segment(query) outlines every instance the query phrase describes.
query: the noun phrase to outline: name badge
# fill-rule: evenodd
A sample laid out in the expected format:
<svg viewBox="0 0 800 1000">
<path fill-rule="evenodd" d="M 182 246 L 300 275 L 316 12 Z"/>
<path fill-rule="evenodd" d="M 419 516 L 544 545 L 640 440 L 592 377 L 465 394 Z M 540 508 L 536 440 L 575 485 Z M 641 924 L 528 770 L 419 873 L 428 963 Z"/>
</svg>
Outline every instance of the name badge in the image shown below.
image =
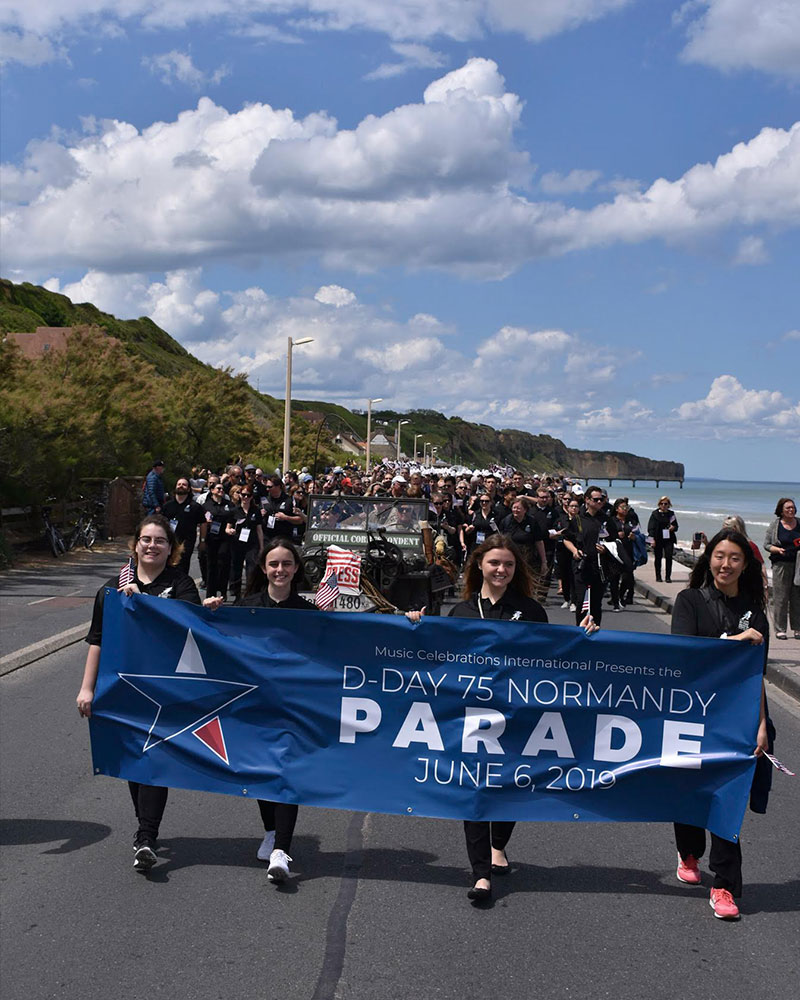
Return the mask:
<svg viewBox="0 0 800 1000">
<path fill-rule="evenodd" d="M 220 533 L 221 527 L 220 522 L 212 521 L 210 525 L 210 533 L 215 536 Z"/>
<path fill-rule="evenodd" d="M 245 527 L 240 530 L 239 541 L 245 543 L 247 542 L 250 536 L 251 529 L 246 527 Z"/>
<path fill-rule="evenodd" d="M 171 519 L 169 523 L 172 530 L 174 532 L 176 531 L 178 524 L 178 520 L 176 519 Z"/>
<path fill-rule="evenodd" d="M 476 538 L 477 544 L 481 544 L 485 541 L 486 537 L 485 532 L 477 531 L 476 534 Z"/>
<path fill-rule="evenodd" d="M 666 529 L 662 529 L 662 538 L 667 540 L 670 539 L 671 533 L 669 529 L 665 528 Z"/>
<path fill-rule="evenodd" d="M 275 528 L 276 520 L 275 515 L 269 515 L 268 517 L 267 524 L 269 529 L 272 530 Z"/>
</svg>

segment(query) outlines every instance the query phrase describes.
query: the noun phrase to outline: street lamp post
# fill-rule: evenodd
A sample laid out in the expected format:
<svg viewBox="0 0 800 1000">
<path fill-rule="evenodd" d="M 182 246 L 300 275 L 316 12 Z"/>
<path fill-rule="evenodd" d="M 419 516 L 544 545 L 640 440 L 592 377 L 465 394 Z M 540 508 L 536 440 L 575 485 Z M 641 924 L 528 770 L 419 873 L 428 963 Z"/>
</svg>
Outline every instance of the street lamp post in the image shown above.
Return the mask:
<svg viewBox="0 0 800 1000">
<path fill-rule="evenodd" d="M 367 417 L 367 435 L 366 444 L 365 467 L 365 475 L 369 476 L 370 470 L 370 452 L 371 430 L 371 421 L 372 407 L 373 403 L 377 403 L 383 401 L 382 397 L 371 399 L 368 400 Z"/>
<path fill-rule="evenodd" d="M 301 338 L 297 340 L 287 337 L 287 358 L 285 404 L 282 476 L 284 480 L 289 469 L 290 457 L 290 436 L 291 402 L 292 362 L 292 350 L 294 346 L 299 346 L 313 342 L 314 338 Z"/>
<path fill-rule="evenodd" d="M 415 434 L 414 437 L 413 458 L 415 465 L 417 461 L 417 441 L 425 435 L 421 434 Z"/>
<path fill-rule="evenodd" d="M 396 460 L 399 464 L 400 458 L 401 449 L 400 436 L 400 430 L 401 426 L 405 425 L 410 423 L 410 420 L 400 420 L 400 418 L 397 422 L 397 433 L 396 456 Z"/>
<path fill-rule="evenodd" d="M 428 448 L 433 444 L 430 442 L 425 442 L 423 452 L 423 463 L 424 467 L 427 467 L 427 463 L 428 459 L 427 456 L 428 452 Z"/>
</svg>

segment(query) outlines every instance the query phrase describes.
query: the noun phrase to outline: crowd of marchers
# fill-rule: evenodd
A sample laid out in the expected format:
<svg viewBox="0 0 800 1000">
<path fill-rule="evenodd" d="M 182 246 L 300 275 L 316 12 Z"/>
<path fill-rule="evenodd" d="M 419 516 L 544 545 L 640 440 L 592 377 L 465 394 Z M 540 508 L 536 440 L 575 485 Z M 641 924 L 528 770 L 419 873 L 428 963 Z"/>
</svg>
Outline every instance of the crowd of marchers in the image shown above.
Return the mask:
<svg viewBox="0 0 800 1000">
<path fill-rule="evenodd" d="M 166 489 L 163 463 L 157 460 L 146 477 L 142 498 L 145 513 L 164 513 L 184 547 L 180 567 L 188 573 L 193 552 L 197 551 L 205 595 L 237 598 L 265 543 L 278 537 L 301 545 L 308 522 L 310 495 L 330 497 L 324 508 L 329 526 L 346 513 L 342 498 L 385 497 L 401 506 L 404 499 L 426 500 L 429 523 L 434 535 L 443 539 L 448 560 L 461 568 L 473 550 L 491 535 L 507 535 L 518 545 L 534 578 L 536 597 L 544 601 L 554 579 L 561 604 L 581 620 L 586 601 L 597 624 L 601 621 L 604 594 L 614 611 L 621 611 L 633 601 L 635 567 L 646 560 L 646 536 L 627 497 L 611 500 L 601 487 L 587 487 L 563 475 L 539 475 L 499 466 L 473 470 L 421 467 L 411 463 L 382 461 L 367 474 L 355 464 L 334 467 L 315 477 L 306 469 L 279 474 L 266 472 L 251 463 L 233 463 L 218 474 L 195 468 L 189 476 L 182 476 Z M 666 577 L 669 581 L 677 521 L 667 502 L 655 511 L 647 530 L 655 539 L 659 579 L 662 556 L 666 558 Z M 348 499 L 346 510 L 352 512 L 352 499 Z"/>
</svg>

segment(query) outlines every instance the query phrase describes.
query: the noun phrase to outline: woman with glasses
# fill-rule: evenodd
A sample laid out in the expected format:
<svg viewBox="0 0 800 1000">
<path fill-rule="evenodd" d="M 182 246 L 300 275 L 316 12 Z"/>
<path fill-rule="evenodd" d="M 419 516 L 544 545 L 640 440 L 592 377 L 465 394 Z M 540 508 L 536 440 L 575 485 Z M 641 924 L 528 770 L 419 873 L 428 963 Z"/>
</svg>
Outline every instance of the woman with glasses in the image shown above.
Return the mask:
<svg viewBox="0 0 800 1000">
<path fill-rule="evenodd" d="M 250 574 L 256 564 L 259 551 L 263 548 L 264 542 L 262 524 L 262 515 L 255 502 L 252 486 L 246 485 L 239 491 L 239 505 L 235 509 L 232 523 L 227 524 L 225 530 L 229 537 L 231 555 L 229 580 L 231 593 L 234 600 L 238 600 L 241 592 L 242 569 L 246 565 L 246 577 Z"/>
<path fill-rule="evenodd" d="M 230 569 L 230 534 L 227 529 L 233 523 L 235 516 L 235 507 L 226 498 L 223 483 L 219 482 L 213 486 L 203 507 L 205 520 L 200 529 L 201 537 L 199 551 L 204 552 L 207 560 L 206 587 L 206 597 L 213 597 L 219 594 L 226 599 Z"/>
<path fill-rule="evenodd" d="M 169 521 L 160 514 L 152 514 L 145 517 L 137 528 L 131 546 L 134 577 L 120 586 L 120 577 L 112 577 L 97 591 L 90 628 L 85 640 L 89 645 L 81 686 L 76 700 L 79 714 L 87 718 L 91 716 L 100 659 L 105 589 L 112 588 L 129 595 L 138 594 L 180 600 L 200 605 L 200 597 L 193 580 L 177 567 L 182 551 Z M 134 839 L 134 870 L 148 872 L 156 862 L 157 837 L 168 794 L 168 789 L 134 782 L 128 782 L 138 824 Z"/>
<path fill-rule="evenodd" d="M 671 502 L 669 497 L 665 496 L 659 499 L 657 508 L 652 512 L 648 524 L 648 534 L 654 539 L 654 557 L 656 581 L 662 582 L 661 566 L 663 557 L 665 563 L 665 582 L 670 583 L 672 567 L 674 546 L 677 537 L 678 523 L 675 515 L 671 508 Z"/>
</svg>

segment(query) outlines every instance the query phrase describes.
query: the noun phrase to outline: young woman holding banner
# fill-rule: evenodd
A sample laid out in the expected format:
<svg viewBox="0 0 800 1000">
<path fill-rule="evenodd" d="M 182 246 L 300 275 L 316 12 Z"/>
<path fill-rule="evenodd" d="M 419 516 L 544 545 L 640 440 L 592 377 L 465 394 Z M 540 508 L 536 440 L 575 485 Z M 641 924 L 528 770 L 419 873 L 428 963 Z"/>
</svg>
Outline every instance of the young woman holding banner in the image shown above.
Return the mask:
<svg viewBox="0 0 800 1000">
<path fill-rule="evenodd" d="M 449 617 L 547 623 L 547 615 L 541 604 L 532 598 L 533 582 L 532 575 L 520 550 L 511 538 L 494 533 L 474 549 L 465 567 L 463 601 L 452 609 Z M 477 902 L 488 901 L 491 896 L 491 874 L 508 874 L 509 864 L 505 849 L 514 827 L 514 822 L 463 821 L 467 850 L 475 883 L 468 893 L 468 898 Z M 598 628 L 588 615 L 580 624 L 588 634 Z"/>
<path fill-rule="evenodd" d="M 257 564 L 249 577 L 244 597 L 237 602 L 238 606 L 289 609 L 294 610 L 316 610 L 316 606 L 298 595 L 297 587 L 302 575 L 301 555 L 292 543 L 277 536 L 269 541 L 260 552 Z M 289 877 L 290 848 L 298 813 L 298 804 L 257 800 L 265 833 L 257 852 L 257 859 L 269 863 L 267 877 L 271 882 L 284 883 Z M 215 610 L 224 602 L 220 596 L 205 599 L 204 606 Z"/>
<path fill-rule="evenodd" d="M 678 594 L 673 613 L 671 630 L 673 634 L 709 637 L 748 642 L 763 647 L 765 668 L 768 654 L 768 622 L 764 608 L 764 593 L 760 568 L 746 537 L 736 530 L 725 528 L 712 538 L 693 569 L 688 588 Z M 740 843 L 728 841 L 712 833 L 709 866 L 715 875 L 710 894 L 710 904 L 717 918 L 731 920 L 739 919 L 739 910 L 734 900 L 742 891 L 742 860 Z M 691 885 L 700 885 L 701 879 L 698 863 L 706 848 L 706 830 L 691 825 L 674 823 L 678 856 L 677 879 Z M 766 796 L 771 778 L 769 763 L 761 756 L 769 747 L 767 705 L 762 682 L 759 723 L 754 752 L 758 759 L 750 808 L 760 812 L 766 811 Z M 760 792 L 760 801 L 756 800 L 756 792 Z"/>
<path fill-rule="evenodd" d="M 125 567 L 119 577 L 110 578 L 97 592 L 90 629 L 85 641 L 89 644 L 81 687 L 76 700 L 79 714 L 87 718 L 91 716 L 100 660 L 104 597 L 106 588 L 117 589 L 126 595 L 143 594 L 201 604 L 195 582 L 178 567 L 182 551 L 168 520 L 160 514 L 150 514 L 139 523 L 132 544 L 132 568 Z M 168 788 L 128 782 L 138 824 L 134 840 L 134 869 L 145 874 L 156 862 L 157 837 L 168 794 Z"/>
</svg>

